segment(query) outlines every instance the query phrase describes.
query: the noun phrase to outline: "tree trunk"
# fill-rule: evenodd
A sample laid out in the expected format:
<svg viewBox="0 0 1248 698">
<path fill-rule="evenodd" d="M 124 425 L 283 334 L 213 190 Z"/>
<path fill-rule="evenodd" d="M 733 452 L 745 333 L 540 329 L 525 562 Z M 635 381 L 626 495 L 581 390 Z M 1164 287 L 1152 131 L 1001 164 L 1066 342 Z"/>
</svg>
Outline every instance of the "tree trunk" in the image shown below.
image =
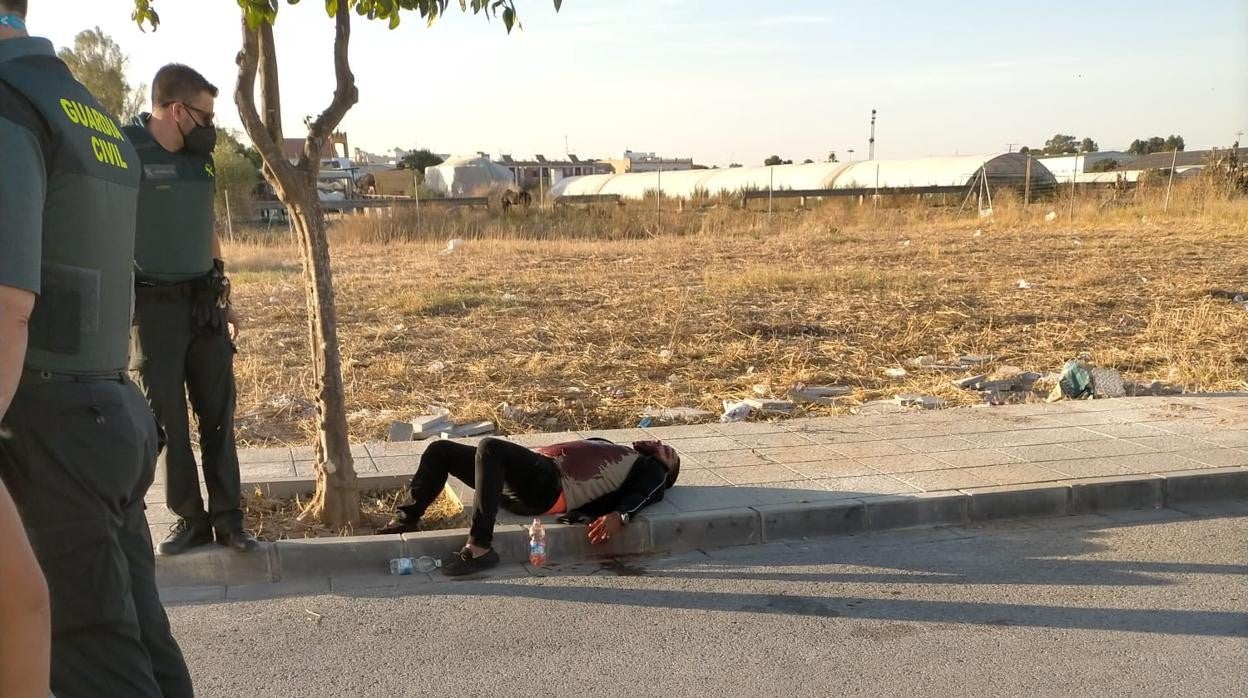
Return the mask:
<svg viewBox="0 0 1248 698">
<path fill-rule="evenodd" d="M 349 440 L 326 224 L 316 189 L 320 147 L 358 97 L 347 61 L 350 28 L 346 2 L 337 9 L 335 47 L 337 87 L 332 104 L 311 127 L 298 163 L 292 166 L 284 151 L 280 120 L 280 94 L 277 83 L 276 52 L 270 24 L 252 28 L 243 20 L 243 47 L 238 55 L 239 77 L 234 97 L 245 129 L 264 159 L 264 173 L 283 203 L 300 240 L 308 305 L 308 327 L 312 365 L 317 394 L 316 494 L 301 516 L 311 516 L 334 528 L 358 524 L 360 517 L 358 486 Z M 265 116 L 261 117 L 255 104 L 255 81 L 259 70 Z"/>
<path fill-rule="evenodd" d="M 313 177 L 311 183 L 301 182 L 286 190 L 285 203 L 301 243 L 309 318 L 310 346 L 317 391 L 317 484 L 315 496 L 302 515 L 313 516 L 328 526 L 339 527 L 358 524 L 360 518 L 359 491 L 349 442 L 332 276 L 325 218 L 320 208 Z"/>
</svg>

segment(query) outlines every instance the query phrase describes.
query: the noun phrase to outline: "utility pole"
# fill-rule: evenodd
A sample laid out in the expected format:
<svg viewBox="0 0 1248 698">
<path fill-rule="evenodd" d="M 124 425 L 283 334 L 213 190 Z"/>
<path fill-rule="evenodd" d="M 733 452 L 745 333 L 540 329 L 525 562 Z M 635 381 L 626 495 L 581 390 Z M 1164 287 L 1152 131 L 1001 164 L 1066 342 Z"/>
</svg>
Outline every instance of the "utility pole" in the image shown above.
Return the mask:
<svg viewBox="0 0 1248 698">
<path fill-rule="evenodd" d="M 874 160 L 876 119 L 877 111 L 874 107 L 871 111 L 869 145 L 869 160 Z"/>
</svg>

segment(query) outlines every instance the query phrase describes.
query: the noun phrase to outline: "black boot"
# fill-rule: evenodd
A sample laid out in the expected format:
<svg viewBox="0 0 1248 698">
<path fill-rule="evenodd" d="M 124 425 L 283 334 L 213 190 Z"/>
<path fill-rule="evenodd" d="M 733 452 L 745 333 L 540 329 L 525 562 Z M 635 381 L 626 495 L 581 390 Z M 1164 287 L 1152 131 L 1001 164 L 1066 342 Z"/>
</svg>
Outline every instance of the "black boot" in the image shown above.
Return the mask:
<svg viewBox="0 0 1248 698">
<path fill-rule="evenodd" d="M 194 520 L 180 519 L 170 527 L 170 532 L 166 539 L 157 546 L 157 553 L 161 555 L 177 555 L 193 548 L 209 544 L 213 539 L 212 530 L 206 521 L 198 519 Z"/>
<path fill-rule="evenodd" d="M 229 547 L 237 552 L 246 553 L 256 551 L 260 546 L 258 540 L 252 535 L 244 530 L 240 527 L 229 529 L 216 529 L 216 541 L 220 545 Z"/>
</svg>

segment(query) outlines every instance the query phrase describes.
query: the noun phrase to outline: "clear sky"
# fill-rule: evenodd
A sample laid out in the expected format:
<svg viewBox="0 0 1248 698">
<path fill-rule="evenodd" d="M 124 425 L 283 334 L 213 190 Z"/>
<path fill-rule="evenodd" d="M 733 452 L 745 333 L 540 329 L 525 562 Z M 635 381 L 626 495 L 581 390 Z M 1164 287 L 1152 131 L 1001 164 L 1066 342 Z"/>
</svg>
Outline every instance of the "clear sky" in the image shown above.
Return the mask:
<svg viewBox="0 0 1248 698">
<path fill-rule="evenodd" d="M 866 157 L 870 109 L 878 108 L 877 158 L 1001 151 L 1009 144 L 1039 145 L 1056 131 L 1094 138 L 1103 149 L 1124 148 L 1133 138 L 1180 133 L 1191 148 L 1229 145 L 1239 130 L 1248 131 L 1248 3 L 1244 0 L 1049 0 L 1042 2 L 892 0 L 878 3 L 831 0 L 565 0 L 558 15 L 549 0 L 516 0 L 525 29 L 507 37 L 500 23 L 458 14 L 458 9 L 429 30 L 414 14 L 396 31 L 356 21 L 351 54 L 362 98 L 343 123 L 353 146 L 379 153 L 394 147 L 428 147 L 438 152 L 562 156 L 566 144 L 581 157 L 617 157 L 626 148 L 697 159 L 708 164 L 759 164 L 772 153 L 797 161 L 855 150 L 855 158 Z M 130 0 L 31 0 L 30 29 L 63 47 L 80 30 L 99 25 L 131 56 L 131 80 L 147 82 L 158 67 L 171 60 L 191 64 L 222 88 L 221 122 L 237 128 L 232 98 L 239 33 L 235 0 L 154 0 L 163 20 L 159 32 L 142 34 L 129 20 Z M 326 107 L 332 91 L 332 25 L 319 0 L 308 0 L 281 11 L 277 25 L 286 135 L 303 136 L 302 118 Z"/>
</svg>

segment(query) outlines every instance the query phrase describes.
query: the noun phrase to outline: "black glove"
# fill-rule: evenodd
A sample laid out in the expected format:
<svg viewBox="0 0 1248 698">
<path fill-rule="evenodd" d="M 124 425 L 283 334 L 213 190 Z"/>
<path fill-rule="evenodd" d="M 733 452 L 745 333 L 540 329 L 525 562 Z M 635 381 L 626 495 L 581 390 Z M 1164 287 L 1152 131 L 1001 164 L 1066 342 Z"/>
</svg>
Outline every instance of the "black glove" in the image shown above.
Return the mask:
<svg viewBox="0 0 1248 698">
<path fill-rule="evenodd" d="M 557 517 L 556 522 L 563 524 L 587 524 L 593 519 L 579 510 L 572 510 Z"/>
</svg>

